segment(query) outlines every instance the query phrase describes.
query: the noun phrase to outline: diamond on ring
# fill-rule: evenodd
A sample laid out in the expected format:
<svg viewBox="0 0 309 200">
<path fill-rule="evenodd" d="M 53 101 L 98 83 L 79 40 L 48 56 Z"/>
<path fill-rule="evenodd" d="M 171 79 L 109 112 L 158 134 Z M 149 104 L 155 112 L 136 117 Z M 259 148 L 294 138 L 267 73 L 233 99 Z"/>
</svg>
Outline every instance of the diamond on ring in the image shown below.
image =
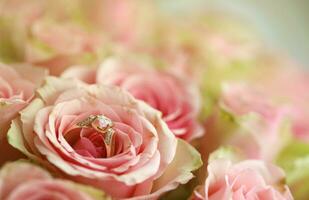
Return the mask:
<svg viewBox="0 0 309 200">
<path fill-rule="evenodd" d="M 110 121 L 112 120 L 102 115 L 98 115 L 96 119 L 92 122 L 94 126 L 95 125 L 98 129 L 102 130 L 106 130 L 108 128 L 112 127 L 113 125 L 112 121 Z M 97 119 L 97 124 L 96 122 Z"/>
</svg>

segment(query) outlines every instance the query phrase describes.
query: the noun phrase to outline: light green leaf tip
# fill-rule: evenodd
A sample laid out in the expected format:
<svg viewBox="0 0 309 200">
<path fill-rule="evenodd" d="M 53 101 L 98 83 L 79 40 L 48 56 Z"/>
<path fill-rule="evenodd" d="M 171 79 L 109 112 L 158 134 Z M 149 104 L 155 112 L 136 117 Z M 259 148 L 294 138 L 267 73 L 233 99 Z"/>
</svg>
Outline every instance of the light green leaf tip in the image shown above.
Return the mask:
<svg viewBox="0 0 309 200">
<path fill-rule="evenodd" d="M 102 191 L 92 187 L 85 185 L 74 183 L 72 182 L 71 184 L 73 188 L 77 188 L 76 189 L 83 192 L 87 194 L 95 200 L 112 200 L 111 197 L 110 197 L 107 195 Z"/>
<path fill-rule="evenodd" d="M 309 195 L 309 144 L 301 141 L 294 140 L 289 143 L 281 152 L 278 157 L 277 161 L 278 165 L 282 167 L 285 170 L 287 178 L 287 183 L 291 189 L 294 197 L 299 200 L 306 200 Z"/>
<path fill-rule="evenodd" d="M 32 155 L 26 148 L 24 144 L 24 140 L 21 132 L 21 128 L 19 123 L 17 119 L 16 119 L 14 120 L 13 120 L 10 128 L 7 135 L 9 144 L 23 153 L 27 156 L 30 157 L 32 157 Z"/>
<path fill-rule="evenodd" d="M 174 160 L 172 162 L 167 168 L 164 173 L 155 183 L 152 191 L 156 191 L 165 186 L 171 183 L 176 182 L 182 184 L 184 184 L 188 182 L 193 176 L 192 172 L 196 170 L 201 167 L 203 163 L 201 157 L 199 153 L 196 149 L 186 142 L 180 139 L 178 139 L 177 148 Z"/>
<path fill-rule="evenodd" d="M 243 155 L 234 147 L 228 146 L 223 146 L 225 147 L 221 147 L 210 154 L 208 161 L 211 162 L 214 160 L 221 159 L 227 159 L 233 161 L 231 162 L 236 162 L 241 160 L 243 159 Z"/>
</svg>

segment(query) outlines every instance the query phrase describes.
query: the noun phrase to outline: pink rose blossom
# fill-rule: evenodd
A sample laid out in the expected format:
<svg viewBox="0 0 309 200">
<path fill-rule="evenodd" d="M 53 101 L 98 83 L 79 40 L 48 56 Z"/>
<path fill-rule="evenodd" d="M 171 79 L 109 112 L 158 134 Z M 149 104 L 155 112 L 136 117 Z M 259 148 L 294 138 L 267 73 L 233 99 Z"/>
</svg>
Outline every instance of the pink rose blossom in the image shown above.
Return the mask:
<svg viewBox="0 0 309 200">
<path fill-rule="evenodd" d="M 52 75 L 59 75 L 68 67 L 72 64 L 82 62 L 84 54 L 94 54 L 102 48 L 105 39 L 104 34 L 98 31 L 92 32 L 81 26 L 67 21 L 54 22 L 42 19 L 36 21 L 30 28 L 31 37 L 27 42 L 25 49 L 25 60 L 38 66 L 43 67 L 48 69 Z"/>
<path fill-rule="evenodd" d="M 58 179 L 54 179 L 44 170 L 34 165 L 24 162 L 18 162 L 14 163 L 7 164 L 1 169 L 0 174 L 0 199 L 5 200 L 41 200 L 45 199 L 52 200 L 59 200 L 63 199 L 70 200 L 94 200 L 89 195 L 83 192 L 72 183 L 71 182 Z"/>
<path fill-rule="evenodd" d="M 14 18 L 12 19 L 17 20 L 19 21 L 14 21 L 14 25 L 27 26 L 29 26 L 35 21 L 42 16 L 47 6 L 45 1 L 33 0 L 25 2 L 26 1 L 18 0 L 12 0 L 8 1 L 3 1 L 1 4 L 1 9 L 0 11 L 1 17 Z"/>
<path fill-rule="evenodd" d="M 40 98 L 36 98 L 32 103 L 21 112 L 20 121 L 15 119 L 9 132 L 9 138 L 10 144 L 17 148 L 34 160 L 72 180 L 99 188 L 116 199 L 156 199 L 162 194 L 190 180 L 194 176 L 190 173 L 200 165 L 199 155 L 190 145 L 181 140 L 177 140 L 161 117 L 160 113 L 141 101 L 136 100 L 128 93 L 116 87 L 110 87 L 102 85 L 86 85 L 80 82 L 49 77 L 46 85 L 38 90 Z M 105 130 L 114 131 L 110 136 Z M 87 125 L 78 125 L 82 122 Z"/>
<path fill-rule="evenodd" d="M 6 138 L 6 134 L 9 128 L 12 119 L 15 118 L 20 110 L 27 106 L 34 96 L 34 92 L 41 82 L 46 74 L 46 71 L 34 68 L 29 66 L 25 64 L 10 66 L 5 65 L 0 63 L 0 149 L 1 155 L 0 160 L 0 164 L 9 159 L 14 159 L 17 154 L 8 146 Z"/>
<path fill-rule="evenodd" d="M 200 137 L 203 133 L 202 127 L 198 124 L 197 119 L 200 109 L 200 105 L 198 88 L 191 82 L 182 77 L 163 71 L 156 70 L 149 67 L 130 62 L 125 63 L 122 61 L 113 59 L 109 59 L 102 63 L 98 69 L 89 69 L 81 67 L 72 68 L 64 72 L 63 77 L 79 79 L 87 83 L 95 83 L 120 86 L 122 88 L 128 91 L 136 98 L 142 100 L 150 105 L 154 108 L 162 112 L 163 118 L 175 135 L 180 138 L 190 141 L 195 138 Z"/>
<path fill-rule="evenodd" d="M 236 118 L 236 122 L 239 123 L 240 127 L 233 136 L 229 142 L 241 148 L 250 158 L 272 160 L 280 150 L 284 142 L 284 138 L 282 133 L 290 109 L 286 106 L 276 104 L 264 91 L 249 84 L 241 83 L 229 83 L 224 85 L 224 86 L 221 98 L 221 105 L 223 109 L 231 114 Z"/>
<path fill-rule="evenodd" d="M 34 37 L 41 42 L 56 52 L 61 55 L 76 54 L 83 52 L 92 52 L 99 48 L 100 48 L 102 38 L 99 38 L 96 34 L 88 32 L 80 27 L 71 23 L 55 23 L 57 22 L 51 23 L 45 22 L 41 20 L 36 22 L 31 29 L 33 37 Z"/>
<path fill-rule="evenodd" d="M 143 47 L 146 45 L 142 41 L 148 42 L 149 36 L 153 34 L 150 30 L 157 26 L 156 25 L 154 19 L 154 13 L 156 9 L 154 2 L 150 1 L 122 0 L 94 0 L 87 3 L 87 8 L 86 13 L 88 14 L 89 20 L 95 28 L 102 30 L 111 40 L 122 47 L 133 49 L 137 50 L 136 47 Z"/>
<path fill-rule="evenodd" d="M 101 9 L 101 15 L 103 14 L 102 18 L 101 16 L 101 20 L 103 19 L 105 27 L 109 32 L 113 35 L 114 39 L 121 41 L 124 44 L 128 44 L 133 42 L 136 38 L 136 32 L 132 30 L 136 29 L 135 25 L 136 21 L 136 12 L 139 5 L 137 5 L 134 1 L 130 0 L 125 1 L 119 0 L 105 0 L 102 6 L 104 8 L 103 12 Z"/>
<path fill-rule="evenodd" d="M 292 130 L 296 138 L 309 142 L 309 127 L 308 123 L 309 117 L 309 104 L 308 106 L 309 98 L 308 88 L 309 86 L 309 72 L 303 69 L 297 68 L 298 66 L 291 65 L 293 66 L 275 68 L 275 70 L 268 72 L 275 75 L 268 77 L 263 77 L 259 83 L 264 87 L 262 88 L 269 97 L 283 101 L 287 105 L 288 105 L 291 111 L 289 114 L 292 122 Z"/>
<path fill-rule="evenodd" d="M 246 152 L 250 154 L 252 158 L 261 158 L 272 159 L 281 148 L 287 137 L 286 133 L 291 132 L 295 139 L 301 140 L 306 142 L 309 141 L 309 128 L 308 124 L 309 114 L 309 105 L 308 107 L 309 96 L 307 91 L 309 84 L 309 73 L 294 66 L 285 66 L 272 69 L 268 69 L 267 73 L 274 74 L 270 77 L 266 76 L 260 77 L 256 80 L 244 84 L 232 83 L 227 84 L 222 93 L 221 100 L 221 104 L 225 110 L 239 119 L 242 118 L 247 124 L 245 125 L 251 134 L 236 135 L 233 139 L 236 145 L 243 147 L 245 146 Z M 249 119 L 243 116 L 251 116 L 255 115 L 258 119 L 249 121 Z M 265 153 L 260 153 L 262 148 Z M 286 127 L 288 123 L 290 127 Z"/>
<path fill-rule="evenodd" d="M 11 67 L 1 64 L 0 67 L 0 101 L 1 109 L 0 120 L 1 124 L 3 123 L 8 124 L 9 120 L 16 116 L 17 112 L 27 105 L 33 96 L 34 96 L 35 84 L 21 77 L 15 69 Z M 1 135 L 2 137 L 5 135 Z"/>
<path fill-rule="evenodd" d="M 212 160 L 207 168 L 208 170 L 208 176 L 205 182 L 205 186 L 195 191 L 192 200 L 254 200 L 293 200 L 293 199 L 288 188 L 284 183 L 285 178 L 284 173 L 281 169 L 275 166 L 259 160 L 247 160 L 236 163 L 232 163 L 230 160 L 222 159 Z"/>
</svg>

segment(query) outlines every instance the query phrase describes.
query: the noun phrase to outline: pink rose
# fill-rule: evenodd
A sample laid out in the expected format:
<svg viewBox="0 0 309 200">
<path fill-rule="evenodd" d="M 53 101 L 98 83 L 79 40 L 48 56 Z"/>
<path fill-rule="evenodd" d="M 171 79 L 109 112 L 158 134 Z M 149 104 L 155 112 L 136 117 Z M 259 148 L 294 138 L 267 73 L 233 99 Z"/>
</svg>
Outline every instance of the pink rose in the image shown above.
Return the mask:
<svg viewBox="0 0 309 200">
<path fill-rule="evenodd" d="M 12 0 L 10 1 L 6 1 L 1 4 L 1 17 L 5 17 L 9 19 L 14 19 L 14 26 L 18 25 L 22 26 L 26 26 L 25 27 L 30 25 L 36 20 L 42 16 L 47 6 L 46 7 L 46 2 L 41 1 L 37 0 L 32 0 L 27 2 L 19 0 Z"/>
<path fill-rule="evenodd" d="M 116 199 L 130 198 L 135 199 L 156 199 L 162 194 L 190 180 L 193 176 L 191 172 L 200 166 L 200 156 L 190 145 L 174 136 L 162 119 L 160 113 L 141 101 L 136 100 L 128 93 L 119 88 L 100 85 L 87 85 L 77 81 L 59 79 L 51 77 L 46 80 L 47 84 L 42 88 L 38 89 L 39 98 L 34 99 L 31 104 L 22 111 L 20 119 L 14 121 L 9 132 L 9 138 L 10 144 L 17 148 L 34 160 L 72 180 L 99 188 Z"/>
<path fill-rule="evenodd" d="M 9 128 L 12 119 L 15 118 L 20 110 L 27 106 L 34 96 L 34 91 L 39 85 L 42 81 L 46 74 L 46 71 L 34 68 L 25 64 L 15 65 L 11 67 L 4 64 L 0 63 L 0 148 L 1 155 L 0 160 L 0 164 L 9 159 L 15 159 L 16 153 L 12 152 L 6 141 L 6 134 Z"/>
<path fill-rule="evenodd" d="M 284 144 L 284 128 L 290 109 L 286 106 L 277 104 L 262 90 L 260 90 L 252 85 L 243 83 L 226 83 L 223 88 L 220 105 L 223 109 L 234 117 L 236 122 L 239 127 L 236 129 L 235 133 L 231 138 L 229 143 L 241 148 L 248 157 L 256 159 L 264 159 L 270 161 L 276 156 Z"/>
<path fill-rule="evenodd" d="M 205 182 L 205 186 L 195 191 L 192 200 L 223 200 L 227 199 L 234 200 L 249 200 L 253 199 L 258 200 L 291 200 L 293 199 L 288 188 L 284 183 L 285 178 L 284 173 L 281 169 L 275 166 L 259 160 L 247 160 L 236 163 L 233 163 L 229 160 L 221 158 L 211 161 L 208 166 L 208 176 Z"/>
<path fill-rule="evenodd" d="M 101 33 L 97 30 L 96 32 L 92 32 L 83 27 L 68 21 L 55 21 L 53 22 L 42 19 L 36 21 L 30 28 L 31 38 L 28 39 L 25 49 L 25 60 L 38 66 L 47 68 L 52 75 L 58 75 L 64 71 L 68 67 L 75 63 L 82 63 L 85 56 L 90 54 L 95 55 L 103 46 L 103 42 L 105 38 L 103 33 Z"/>
<path fill-rule="evenodd" d="M 33 36 L 38 40 L 47 46 L 58 54 L 63 55 L 77 54 L 87 52 L 93 52 L 100 47 L 102 43 L 102 39 L 97 35 L 93 33 L 88 32 L 80 27 L 72 23 L 67 22 L 67 23 L 61 22 L 63 23 L 55 23 L 47 22 L 40 20 L 35 23 L 32 27 L 31 31 Z"/>
<path fill-rule="evenodd" d="M 309 101 L 309 95 L 307 91 L 309 87 L 309 75 L 308 71 L 299 68 L 294 64 L 283 60 L 278 63 L 274 63 L 279 66 L 269 66 L 265 69 L 262 68 L 257 77 L 252 79 L 245 90 L 243 90 L 243 94 L 236 94 L 237 99 L 234 99 L 236 105 L 238 102 L 238 107 L 243 110 L 246 109 L 248 111 L 261 114 L 266 121 L 272 122 L 275 117 L 270 115 L 283 116 L 288 119 L 291 124 L 291 128 L 292 132 L 297 139 L 309 141 L 309 127 L 306 119 L 309 117 L 309 107 L 307 102 Z M 237 101 L 251 95 L 251 97 L 241 101 Z M 264 74 L 272 74 L 272 76 L 264 76 Z M 231 96 L 230 100 L 234 98 Z M 244 104 L 240 102 L 245 101 Z"/>
<path fill-rule="evenodd" d="M 101 3 L 98 3 L 103 5 L 97 8 L 105 9 L 95 13 L 100 16 L 98 16 L 98 20 L 103 20 L 103 28 L 105 28 L 108 33 L 112 35 L 113 39 L 118 40 L 124 44 L 130 44 L 136 40 L 136 31 L 137 27 L 136 26 L 137 14 L 136 12 L 139 5 L 135 2 L 131 0 L 124 1 L 120 0 L 105 0 L 103 1 L 96 1 Z"/>
<path fill-rule="evenodd" d="M 17 162 L 15 163 L 6 164 L 1 170 L 0 173 L 0 199 L 5 200 L 35 200 L 33 199 L 40 200 L 46 199 L 51 200 L 58 200 L 62 199 L 71 200 L 95 200 L 91 196 L 81 190 L 83 189 L 81 185 L 77 185 L 68 181 L 58 179 L 54 179 L 44 170 L 34 165 L 24 162 Z M 89 192 L 96 192 L 98 196 L 101 200 L 106 199 L 100 192 L 93 189 L 87 188 Z"/>
<path fill-rule="evenodd" d="M 154 19 L 155 18 L 154 13 L 156 9 L 155 5 L 152 1 L 118 0 L 95 0 L 86 3 L 86 9 L 84 8 L 88 17 L 89 22 L 93 23 L 93 26 L 100 29 L 114 42 L 122 47 L 128 48 L 144 46 L 146 45 L 141 41 L 145 41 L 148 45 L 149 40 L 149 36 L 153 34 L 153 32 L 149 30 L 156 27 Z"/>
<path fill-rule="evenodd" d="M 308 91 L 309 85 L 309 71 L 299 68 L 293 64 L 291 66 L 279 67 L 265 73 L 274 74 L 270 77 L 266 76 L 257 80 L 260 86 L 261 84 L 264 91 L 269 97 L 283 101 L 287 105 L 288 105 L 291 111 L 289 114 L 292 122 L 292 130 L 296 138 L 302 140 L 309 142 L 309 127 L 308 123 L 309 117 L 309 95 Z"/>
<path fill-rule="evenodd" d="M 197 87 L 191 82 L 182 77 L 163 71 L 155 70 L 150 67 L 130 62 L 126 62 L 114 59 L 109 59 L 102 63 L 98 69 L 88 69 L 81 67 L 72 68 L 64 72 L 63 77 L 76 78 L 91 84 L 95 83 L 120 86 L 122 88 L 128 91 L 136 98 L 142 100 L 161 112 L 164 120 L 175 135 L 180 138 L 190 141 L 195 138 L 199 137 L 203 134 L 203 130 L 197 121 L 197 119 L 200 109 L 199 92 Z"/>
</svg>

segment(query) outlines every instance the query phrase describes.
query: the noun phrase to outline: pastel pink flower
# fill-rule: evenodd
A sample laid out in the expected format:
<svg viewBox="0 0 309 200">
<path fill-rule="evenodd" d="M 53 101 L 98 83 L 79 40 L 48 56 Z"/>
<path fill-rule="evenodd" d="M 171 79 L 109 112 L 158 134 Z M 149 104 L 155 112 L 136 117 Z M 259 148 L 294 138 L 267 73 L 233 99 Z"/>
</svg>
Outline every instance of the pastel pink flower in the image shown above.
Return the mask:
<svg viewBox="0 0 309 200">
<path fill-rule="evenodd" d="M 241 83 L 228 83 L 224 85 L 220 103 L 222 108 L 233 116 L 239 128 L 235 130 L 235 134 L 230 139 L 229 143 L 239 147 L 249 158 L 260 159 L 271 161 L 278 153 L 284 144 L 284 126 L 288 117 L 290 110 L 287 106 L 283 105 L 277 104 L 262 90 L 249 84 Z"/>
<path fill-rule="evenodd" d="M 128 0 L 124 1 L 120 0 L 94 0 L 91 2 L 87 3 L 86 11 L 88 15 L 90 21 L 95 28 L 101 29 L 108 38 L 112 40 L 117 45 L 121 48 L 123 47 L 131 49 L 138 47 L 145 44 L 142 41 L 148 42 L 149 36 L 153 34 L 150 30 L 154 28 L 154 13 L 156 9 L 154 2 L 150 1 L 142 1 Z M 148 22 L 153 22 L 152 24 Z"/>
<path fill-rule="evenodd" d="M 204 187 L 196 190 L 191 200 L 228 200 L 226 199 L 235 200 L 291 200 L 293 199 L 288 188 L 284 183 L 285 178 L 284 173 L 281 169 L 271 164 L 266 163 L 260 160 L 247 160 L 236 163 L 233 163 L 229 160 L 221 158 L 210 162 L 207 168 L 208 170 L 208 176 L 206 179 Z"/>
<path fill-rule="evenodd" d="M 42 20 L 37 20 L 33 25 L 31 29 L 33 37 L 34 37 L 41 42 L 50 48 L 58 54 L 63 55 L 84 53 L 85 52 L 92 52 L 99 48 L 100 48 L 102 38 L 99 38 L 96 34 L 88 32 L 80 27 L 72 23 L 66 22 L 68 23 L 49 23 Z"/>
<path fill-rule="evenodd" d="M 52 200 L 93 200 L 93 198 L 84 192 L 81 191 L 81 185 L 79 188 L 71 182 L 58 179 L 53 179 L 49 173 L 37 166 L 24 162 L 8 163 L 1 169 L 0 174 L 0 199 L 5 200 L 41 200 L 45 199 Z M 100 197 L 103 199 L 103 196 Z"/>
<path fill-rule="evenodd" d="M 0 115 L 0 120 L 1 124 L 5 123 L 6 125 L 15 115 L 16 117 L 17 112 L 27 105 L 33 96 L 34 96 L 35 84 L 25 79 L 12 67 L 2 64 L 0 66 L 0 102 L 1 106 Z M 5 135 L 1 135 L 2 137 Z"/>
<path fill-rule="evenodd" d="M 33 99 L 35 90 L 40 84 L 46 75 L 46 71 L 32 67 L 26 64 L 22 64 L 18 65 L 10 66 L 0 63 L 0 153 L 1 151 L 0 163 L 2 163 L 8 159 L 13 159 L 15 156 L 10 152 L 10 148 L 7 144 L 6 138 L 6 134 L 10 125 L 12 119 L 16 117 L 19 111 L 29 104 L 29 102 Z"/>
<path fill-rule="evenodd" d="M 103 1 L 98 1 L 102 4 L 101 7 L 105 9 L 101 11 L 99 15 L 99 20 L 103 20 L 103 25 L 107 32 L 111 34 L 114 39 L 118 40 L 124 44 L 129 44 L 135 41 L 137 36 L 136 29 L 137 29 L 136 25 L 137 17 L 136 12 L 138 7 L 143 5 L 137 5 L 135 1 L 129 0 L 125 1 L 117 0 L 107 0 Z"/>
<path fill-rule="evenodd" d="M 306 70 L 298 68 L 298 66 L 281 60 L 275 67 L 271 66 L 263 71 L 263 68 L 260 74 L 264 74 L 268 73 L 273 75 L 254 78 L 240 91 L 240 89 L 236 89 L 235 85 L 230 87 L 229 92 L 225 88 L 224 93 L 224 100 L 228 105 L 225 107 L 234 107 L 230 108 L 236 115 L 252 113 L 255 113 L 259 115 L 270 124 L 275 124 L 274 121 L 276 118 L 280 121 L 284 118 L 288 120 L 291 126 L 291 131 L 295 138 L 306 141 L 309 141 L 309 127 L 306 119 L 309 117 L 309 105 L 308 107 L 309 96 L 307 91 L 309 87 L 309 74 Z"/>
<path fill-rule="evenodd" d="M 181 140 L 177 140 L 161 117 L 159 112 L 142 102 L 135 99 L 128 93 L 116 87 L 110 87 L 102 85 L 87 85 L 76 81 L 59 79 L 51 77 L 46 80 L 47 84 L 38 90 L 39 98 L 36 99 L 20 113 L 20 120 L 14 120 L 9 133 L 10 144 L 22 151 L 25 155 L 52 170 L 72 180 L 99 188 L 116 199 L 130 198 L 135 199 L 156 199 L 162 194 L 175 188 L 180 184 L 185 183 L 193 177 L 191 171 L 197 168 L 200 164 L 198 153 L 188 144 Z M 77 124 L 87 121 L 88 117 L 103 115 L 112 121 L 114 134 L 110 143 L 114 150 L 110 155 L 106 145 L 108 139 L 106 133 L 102 133 L 103 128 L 99 129 L 105 122 L 100 121 L 96 128 L 92 126 L 82 126 Z"/>
<path fill-rule="evenodd" d="M 18 25 L 19 26 L 29 26 L 35 21 L 42 16 L 47 6 L 46 7 L 46 2 L 38 1 L 40 0 L 34 0 L 26 2 L 18 0 L 13 0 L 9 1 L 6 1 L 1 4 L 1 16 L 16 20 L 18 20 L 19 21 L 14 21 L 14 26 Z"/>
<path fill-rule="evenodd" d="M 76 78 L 91 84 L 95 83 L 120 86 L 122 88 L 130 92 L 134 97 L 147 103 L 157 110 L 161 111 L 164 120 L 175 135 L 180 138 L 190 141 L 201 136 L 204 132 L 197 120 L 200 109 L 199 92 L 197 86 L 185 78 L 165 71 L 156 70 L 150 67 L 128 61 L 113 59 L 108 59 L 100 65 L 99 69 L 89 69 L 82 67 L 74 67 L 64 72 L 63 77 L 70 78 Z"/>
<path fill-rule="evenodd" d="M 36 20 L 29 29 L 31 37 L 27 39 L 25 50 L 25 60 L 38 66 L 43 67 L 48 69 L 52 75 L 58 75 L 71 65 L 75 63 L 83 62 L 83 58 L 88 54 L 95 55 L 102 47 L 105 39 L 104 35 L 97 30 L 96 32 L 92 32 L 77 24 L 67 21 L 49 21 L 43 18 L 44 19 Z"/>
<path fill-rule="evenodd" d="M 299 66 L 293 64 L 292 66 L 279 67 L 270 72 L 274 76 L 268 77 L 263 77 L 259 82 L 263 87 L 263 89 L 268 96 L 275 99 L 282 101 L 289 106 L 290 110 L 289 116 L 291 119 L 292 131 L 294 134 L 295 138 L 309 142 L 309 127 L 308 123 L 309 117 L 309 107 L 308 103 L 309 99 L 309 95 L 308 91 L 309 85 L 309 72 L 304 69 L 298 68 Z"/>
</svg>

